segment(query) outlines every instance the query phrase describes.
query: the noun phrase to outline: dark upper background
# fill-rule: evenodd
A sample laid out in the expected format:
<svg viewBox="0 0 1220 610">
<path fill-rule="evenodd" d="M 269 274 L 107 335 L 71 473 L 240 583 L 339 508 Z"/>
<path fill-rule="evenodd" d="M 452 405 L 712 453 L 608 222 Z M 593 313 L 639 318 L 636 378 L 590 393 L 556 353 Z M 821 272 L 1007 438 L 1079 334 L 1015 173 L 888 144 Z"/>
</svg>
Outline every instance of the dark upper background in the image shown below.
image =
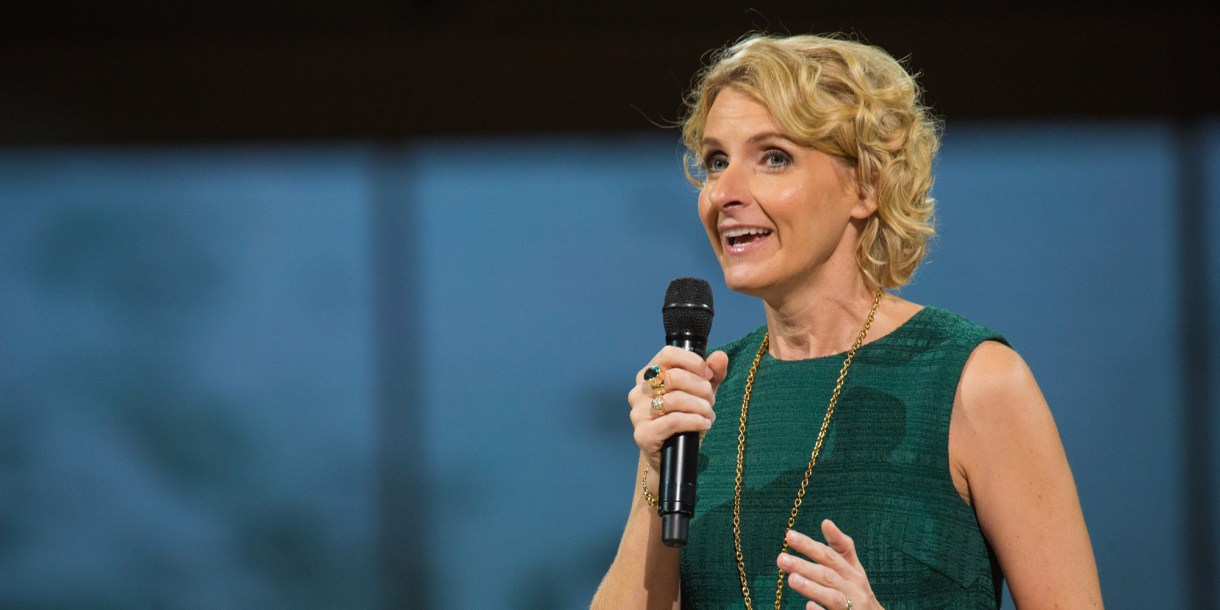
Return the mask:
<svg viewBox="0 0 1220 610">
<path fill-rule="evenodd" d="M 339 139 L 398 139 L 412 136 L 646 130 L 679 117 L 681 96 L 705 53 L 757 27 L 774 32 L 851 32 L 908 60 L 920 73 L 934 111 L 951 119 L 1189 117 L 1220 114 L 1220 11 L 1214 3 L 1172 1 L 1150 4 L 1030 2 L 773 2 L 754 10 L 749 3 L 621 0 L 615 3 L 404 0 L 129 1 L 46 0 L 0 6 L 0 145 L 109 144 Z"/>
</svg>

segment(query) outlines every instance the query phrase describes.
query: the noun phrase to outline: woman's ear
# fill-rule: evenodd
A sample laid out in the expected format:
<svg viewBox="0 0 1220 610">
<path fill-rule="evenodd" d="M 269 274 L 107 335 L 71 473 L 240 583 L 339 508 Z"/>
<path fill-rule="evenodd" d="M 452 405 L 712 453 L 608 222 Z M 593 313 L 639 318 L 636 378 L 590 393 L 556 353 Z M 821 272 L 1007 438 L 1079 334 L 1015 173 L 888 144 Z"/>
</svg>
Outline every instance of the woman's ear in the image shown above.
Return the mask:
<svg viewBox="0 0 1220 610">
<path fill-rule="evenodd" d="M 876 213 L 878 206 L 876 198 L 877 190 L 875 185 L 875 181 L 866 182 L 857 179 L 855 190 L 856 201 L 851 210 L 851 214 L 852 218 L 864 220 Z M 853 168 L 853 176 L 857 175 L 858 170 Z"/>
</svg>

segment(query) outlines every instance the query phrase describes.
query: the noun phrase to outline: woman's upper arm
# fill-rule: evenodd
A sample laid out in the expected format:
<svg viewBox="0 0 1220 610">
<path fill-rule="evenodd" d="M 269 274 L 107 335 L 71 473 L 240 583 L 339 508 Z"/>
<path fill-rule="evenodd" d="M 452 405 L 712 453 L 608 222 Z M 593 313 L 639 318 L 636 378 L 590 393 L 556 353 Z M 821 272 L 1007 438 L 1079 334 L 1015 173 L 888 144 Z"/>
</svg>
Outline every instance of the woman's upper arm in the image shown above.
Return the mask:
<svg viewBox="0 0 1220 610">
<path fill-rule="evenodd" d="M 1096 566 L 1073 478 L 1052 414 L 1028 366 L 1016 352 L 1003 344 L 987 341 L 975 349 L 964 368 L 954 405 L 950 429 L 950 461 L 964 477 L 970 498 L 985 536 L 997 555 L 1018 608 L 1100 608 L 1102 603 Z"/>
</svg>

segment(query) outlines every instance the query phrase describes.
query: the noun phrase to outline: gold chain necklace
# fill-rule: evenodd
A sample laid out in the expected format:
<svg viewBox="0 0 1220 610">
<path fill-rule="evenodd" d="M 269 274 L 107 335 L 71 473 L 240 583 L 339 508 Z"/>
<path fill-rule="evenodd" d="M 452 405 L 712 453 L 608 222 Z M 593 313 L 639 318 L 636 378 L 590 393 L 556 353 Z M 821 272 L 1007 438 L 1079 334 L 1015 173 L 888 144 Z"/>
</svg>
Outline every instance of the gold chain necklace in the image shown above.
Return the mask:
<svg viewBox="0 0 1220 610">
<path fill-rule="evenodd" d="M 758 367 L 769 343 L 769 332 L 763 339 L 749 371 L 744 391 L 739 426 L 732 524 L 735 554 L 746 610 L 754 610 L 746 576 L 740 536 L 740 506 L 747 417 L 750 399 Z M 845 357 L 807 466 L 787 522 L 781 553 L 788 551 L 787 532 L 793 528 L 813 469 L 817 461 L 830 421 L 855 354 L 862 344 L 874 320 L 883 292 L 878 289 L 864 326 Z M 785 573 L 781 568 L 778 573 L 775 601 L 775 610 L 780 610 L 784 583 Z"/>
</svg>

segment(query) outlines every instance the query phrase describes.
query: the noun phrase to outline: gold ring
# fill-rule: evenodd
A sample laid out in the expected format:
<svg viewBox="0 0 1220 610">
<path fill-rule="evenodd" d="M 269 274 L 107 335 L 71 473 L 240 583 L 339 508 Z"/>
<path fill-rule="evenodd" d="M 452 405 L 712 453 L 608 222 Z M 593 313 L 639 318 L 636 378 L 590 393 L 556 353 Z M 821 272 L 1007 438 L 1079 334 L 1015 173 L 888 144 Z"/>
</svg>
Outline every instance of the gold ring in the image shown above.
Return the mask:
<svg viewBox="0 0 1220 610">
<path fill-rule="evenodd" d="M 664 404 L 664 396 L 658 396 L 653 399 L 651 403 L 652 411 L 655 416 L 663 416 L 666 412 Z"/>
<path fill-rule="evenodd" d="M 845 606 L 844 610 L 852 610 L 853 608 L 853 604 L 851 599 L 844 592 Z"/>
<path fill-rule="evenodd" d="M 665 391 L 664 382 L 664 371 L 657 365 L 653 365 L 644 370 L 643 377 L 648 383 L 657 397 L 664 395 Z"/>
</svg>

